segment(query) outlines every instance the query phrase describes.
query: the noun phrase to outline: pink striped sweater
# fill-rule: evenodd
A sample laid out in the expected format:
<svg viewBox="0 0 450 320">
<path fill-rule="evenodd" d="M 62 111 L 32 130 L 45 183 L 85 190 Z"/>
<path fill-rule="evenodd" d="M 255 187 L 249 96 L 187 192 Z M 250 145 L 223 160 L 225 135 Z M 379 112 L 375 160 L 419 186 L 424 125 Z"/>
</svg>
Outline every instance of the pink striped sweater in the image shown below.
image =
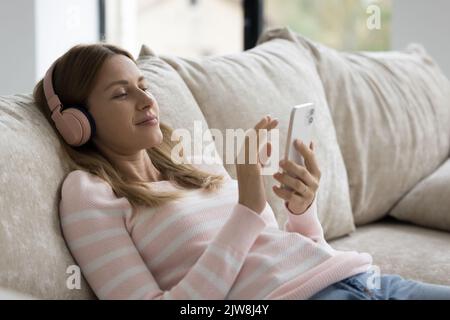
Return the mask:
<svg viewBox="0 0 450 320">
<path fill-rule="evenodd" d="M 80 170 L 69 173 L 63 183 L 60 210 L 61 225 L 64 237 L 73 256 L 87 281 L 99 299 L 306 299 L 327 286 L 358 273 L 368 271 L 373 259 L 368 253 L 334 250 L 324 239 L 323 230 L 318 219 L 316 199 L 303 215 L 292 215 L 286 207 L 287 220 L 281 231 L 268 202 L 261 215 L 238 203 L 238 190 L 237 181 L 231 178 L 221 165 L 201 165 L 197 166 L 204 170 L 225 175 L 227 181 L 219 192 L 210 194 L 201 190 L 190 191 L 184 198 L 156 208 L 139 207 L 134 211 L 126 198 L 117 198 L 108 183 L 96 176 Z M 166 190 L 177 187 L 168 181 L 151 182 L 150 187 Z"/>
</svg>

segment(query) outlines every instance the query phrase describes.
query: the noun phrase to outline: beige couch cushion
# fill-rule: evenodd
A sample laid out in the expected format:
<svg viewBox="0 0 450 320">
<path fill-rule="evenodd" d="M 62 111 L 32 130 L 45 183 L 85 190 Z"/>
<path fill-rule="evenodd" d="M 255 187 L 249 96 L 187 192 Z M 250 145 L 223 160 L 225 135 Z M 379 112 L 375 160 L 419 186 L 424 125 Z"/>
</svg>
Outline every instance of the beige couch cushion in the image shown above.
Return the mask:
<svg viewBox="0 0 450 320">
<path fill-rule="evenodd" d="M 422 180 L 398 202 L 390 212 L 390 214 L 398 219 L 411 222 L 423 226 L 450 231 L 450 159 L 447 159 L 438 169 L 429 176 Z"/>
<path fill-rule="evenodd" d="M 59 192 L 60 184 L 67 172 L 59 141 L 44 117 L 33 103 L 31 94 L 0 97 L 0 161 L 1 165 L 0 176 L 0 253 L 0 286 L 28 294 L 37 298 L 54 299 L 91 299 L 93 295 L 83 278 L 80 289 L 69 290 L 66 286 L 66 281 L 71 274 L 65 273 L 68 267 L 75 264 L 67 248 L 61 233 L 57 211 L 59 200 Z"/>
<path fill-rule="evenodd" d="M 225 135 L 225 129 L 251 128 L 267 113 L 280 120 L 280 147 L 278 151 L 282 157 L 290 112 L 293 105 L 312 101 L 316 104 L 316 131 L 314 137 L 316 144 L 317 156 L 322 174 L 321 184 L 318 195 L 318 215 L 323 226 L 326 238 L 330 239 L 344 235 L 354 230 L 346 173 L 341 154 L 336 139 L 335 132 L 321 83 L 309 52 L 298 45 L 294 40 L 294 36 L 286 29 L 277 29 L 265 33 L 260 40 L 260 45 L 253 49 L 242 53 L 196 59 L 187 59 L 171 56 L 161 57 L 176 69 L 192 92 L 206 119 L 210 128 L 217 128 Z M 274 194 L 271 187 L 279 183 L 270 175 L 264 177 L 269 203 L 277 216 L 280 226 L 284 223 L 286 216 L 280 214 L 284 202 Z M 232 177 L 236 178 L 234 165 L 225 163 L 225 167 Z M 224 150 L 218 150 L 221 155 Z"/>
<path fill-rule="evenodd" d="M 137 61 L 138 66 L 149 84 L 149 90 L 155 97 L 160 108 L 160 120 L 174 129 L 187 129 L 191 137 L 194 137 L 194 124 L 197 120 L 197 125 L 206 130 L 207 128 L 207 123 L 200 109 L 191 93 L 183 80 L 171 66 L 159 58 L 154 56 L 149 48 L 142 48 Z M 191 156 L 197 156 L 196 151 L 209 145 L 214 147 L 213 140 L 209 137 L 200 141 L 192 138 L 191 142 L 200 144 L 197 146 L 192 145 L 191 152 Z M 218 152 L 214 149 L 213 152 Z"/>
<path fill-rule="evenodd" d="M 355 232 L 346 237 L 330 242 L 331 247 L 340 250 L 354 250 L 371 254 L 373 258 L 373 264 L 379 267 L 382 274 L 398 274 L 402 277 L 431 283 L 439 284 L 450 285 L 450 233 L 428 229 L 397 221 L 392 218 L 389 218 L 372 224 L 358 227 Z"/>
<path fill-rule="evenodd" d="M 429 175 L 448 157 L 450 150 L 450 83 L 424 49 L 418 45 L 410 45 L 405 51 L 379 52 L 339 52 L 308 40 L 298 35 L 298 41 L 311 50 L 316 60 L 318 70 L 323 83 L 348 175 L 351 198 L 355 224 L 359 225 L 374 221 L 384 216 L 394 204 L 423 178 Z"/>
</svg>

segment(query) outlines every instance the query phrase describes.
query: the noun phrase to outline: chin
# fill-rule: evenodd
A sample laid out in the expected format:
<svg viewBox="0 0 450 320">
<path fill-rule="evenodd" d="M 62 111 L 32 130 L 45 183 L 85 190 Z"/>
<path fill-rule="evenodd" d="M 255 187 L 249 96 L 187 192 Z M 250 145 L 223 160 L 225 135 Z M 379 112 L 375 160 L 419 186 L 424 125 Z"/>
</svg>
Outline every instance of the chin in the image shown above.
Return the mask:
<svg viewBox="0 0 450 320">
<path fill-rule="evenodd" d="M 150 139 L 151 141 L 151 145 L 148 147 L 150 148 L 152 147 L 161 145 L 163 141 L 163 135 L 161 131 L 159 129 L 158 132 L 152 134 Z"/>
</svg>

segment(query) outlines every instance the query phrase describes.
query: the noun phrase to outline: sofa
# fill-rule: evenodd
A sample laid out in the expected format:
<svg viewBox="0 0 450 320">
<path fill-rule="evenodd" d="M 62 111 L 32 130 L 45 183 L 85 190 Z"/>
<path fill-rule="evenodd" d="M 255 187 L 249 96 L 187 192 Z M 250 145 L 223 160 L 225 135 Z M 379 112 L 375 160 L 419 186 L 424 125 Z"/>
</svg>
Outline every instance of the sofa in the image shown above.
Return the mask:
<svg viewBox="0 0 450 320">
<path fill-rule="evenodd" d="M 175 128 L 184 128 L 194 135 L 197 129 L 214 129 L 225 135 L 225 129 L 248 129 L 267 113 L 279 119 L 279 144 L 274 152 L 282 158 L 291 107 L 311 101 L 315 104 L 315 122 L 313 140 L 322 176 L 317 196 L 318 214 L 327 241 L 337 250 L 354 250 L 371 254 L 375 265 L 381 273 L 398 274 L 402 277 L 450 286 L 450 82 L 420 44 L 412 44 L 400 51 L 380 52 L 341 52 L 315 42 L 287 28 L 275 28 L 264 31 L 254 48 L 243 52 L 198 58 L 188 58 L 170 55 L 158 55 L 149 44 L 142 45 L 137 62 L 159 104 L 161 121 Z M 62 236 L 58 215 L 61 183 L 69 172 L 67 158 L 55 134 L 35 105 L 31 92 L 0 97 L 0 200 L 0 297 L 7 299 L 97 299 L 83 277 L 76 279 L 76 264 Z M 270 175 L 264 175 L 267 197 L 281 229 L 287 219 L 282 213 L 283 201 L 273 193 L 270 187 L 278 182 Z M 232 178 L 237 178 L 234 165 L 227 162 L 224 150 L 211 133 L 197 145 L 204 150 L 213 143 L 215 152 Z"/>
</svg>

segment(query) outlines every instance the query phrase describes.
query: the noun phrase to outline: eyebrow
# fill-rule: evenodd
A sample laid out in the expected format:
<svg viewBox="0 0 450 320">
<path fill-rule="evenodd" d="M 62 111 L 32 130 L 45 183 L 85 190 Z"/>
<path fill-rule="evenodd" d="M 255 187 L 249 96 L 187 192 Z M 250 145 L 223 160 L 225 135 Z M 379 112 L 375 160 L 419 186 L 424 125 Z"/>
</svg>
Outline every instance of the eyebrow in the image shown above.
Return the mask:
<svg viewBox="0 0 450 320">
<path fill-rule="evenodd" d="M 118 80 L 116 81 L 115 81 L 109 84 L 104 90 L 105 91 L 106 91 L 111 87 L 118 84 L 122 84 L 127 85 L 128 83 L 128 81 L 126 80 Z M 140 76 L 138 79 L 138 82 L 142 81 L 143 79 L 144 81 L 144 76 Z"/>
</svg>

